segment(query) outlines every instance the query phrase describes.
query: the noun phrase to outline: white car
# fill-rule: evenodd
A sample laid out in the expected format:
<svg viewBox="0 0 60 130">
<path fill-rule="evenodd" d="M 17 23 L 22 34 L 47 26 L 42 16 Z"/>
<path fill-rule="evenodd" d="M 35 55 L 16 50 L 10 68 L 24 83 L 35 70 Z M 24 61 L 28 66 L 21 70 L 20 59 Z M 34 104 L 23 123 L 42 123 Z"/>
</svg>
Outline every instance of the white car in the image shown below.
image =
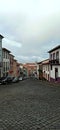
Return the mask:
<svg viewBox="0 0 60 130">
<path fill-rule="evenodd" d="M 24 79 L 21 77 L 19 77 L 19 81 L 22 81 Z"/>
</svg>

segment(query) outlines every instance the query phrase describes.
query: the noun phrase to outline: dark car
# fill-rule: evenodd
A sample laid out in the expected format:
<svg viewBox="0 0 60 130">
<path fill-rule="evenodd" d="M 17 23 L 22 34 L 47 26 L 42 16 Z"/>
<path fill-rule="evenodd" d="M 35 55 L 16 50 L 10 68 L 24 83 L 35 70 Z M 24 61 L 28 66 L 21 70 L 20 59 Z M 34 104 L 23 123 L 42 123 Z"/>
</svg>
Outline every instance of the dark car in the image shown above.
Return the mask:
<svg viewBox="0 0 60 130">
<path fill-rule="evenodd" d="M 1 83 L 1 84 L 5 84 L 13 82 L 12 81 L 12 77 L 8 76 L 2 80 Z"/>
<path fill-rule="evenodd" d="M 2 81 L 7 77 L 1 77 L 0 80 L 0 84 L 2 84 Z"/>
<path fill-rule="evenodd" d="M 11 81 L 14 83 L 18 82 L 20 80 L 18 79 L 20 78 L 16 77 Z"/>
</svg>

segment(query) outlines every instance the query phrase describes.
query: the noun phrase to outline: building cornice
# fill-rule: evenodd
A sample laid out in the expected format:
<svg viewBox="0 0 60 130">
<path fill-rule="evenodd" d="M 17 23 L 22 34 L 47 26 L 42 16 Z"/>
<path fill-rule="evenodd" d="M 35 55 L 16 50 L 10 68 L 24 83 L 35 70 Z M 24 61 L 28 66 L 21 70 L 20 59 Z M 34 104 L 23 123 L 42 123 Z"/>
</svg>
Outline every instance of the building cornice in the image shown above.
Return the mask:
<svg viewBox="0 0 60 130">
<path fill-rule="evenodd" d="M 9 53 L 10 53 L 12 52 L 5 48 L 2 48 L 2 50 L 7 51 Z"/>
<path fill-rule="evenodd" d="M 0 33 L 0 37 L 3 39 L 4 38 Z"/>
<path fill-rule="evenodd" d="M 60 45 L 57 46 L 49 51 L 47 52 L 50 53 L 58 49 L 60 49 Z"/>
</svg>

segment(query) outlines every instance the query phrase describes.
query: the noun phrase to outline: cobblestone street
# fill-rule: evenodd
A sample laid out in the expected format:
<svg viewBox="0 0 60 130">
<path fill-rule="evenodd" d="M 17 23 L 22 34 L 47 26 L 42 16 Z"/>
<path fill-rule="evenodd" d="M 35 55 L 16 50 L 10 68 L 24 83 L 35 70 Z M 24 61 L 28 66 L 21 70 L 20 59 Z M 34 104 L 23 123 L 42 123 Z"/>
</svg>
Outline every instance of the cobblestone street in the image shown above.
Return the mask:
<svg viewBox="0 0 60 130">
<path fill-rule="evenodd" d="M 41 81 L 32 79 L 29 79 L 21 81 L 18 83 L 7 85 L 0 85 L 0 130 L 60 130 L 60 87 L 56 86 L 53 85 L 45 81 Z"/>
</svg>

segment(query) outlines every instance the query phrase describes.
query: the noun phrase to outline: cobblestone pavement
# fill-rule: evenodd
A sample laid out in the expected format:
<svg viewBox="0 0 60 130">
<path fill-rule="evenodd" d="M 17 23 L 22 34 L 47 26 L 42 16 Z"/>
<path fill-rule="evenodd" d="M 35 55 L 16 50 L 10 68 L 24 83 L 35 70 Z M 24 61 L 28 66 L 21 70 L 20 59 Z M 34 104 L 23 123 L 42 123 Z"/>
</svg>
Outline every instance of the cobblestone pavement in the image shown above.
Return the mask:
<svg viewBox="0 0 60 130">
<path fill-rule="evenodd" d="M 21 81 L 18 83 L 13 84 L 9 85 L 0 85 L 0 130 L 60 130 L 60 87 L 57 86 L 57 87 L 49 83 L 37 80 L 31 79 L 26 79 L 28 80 Z"/>
</svg>

